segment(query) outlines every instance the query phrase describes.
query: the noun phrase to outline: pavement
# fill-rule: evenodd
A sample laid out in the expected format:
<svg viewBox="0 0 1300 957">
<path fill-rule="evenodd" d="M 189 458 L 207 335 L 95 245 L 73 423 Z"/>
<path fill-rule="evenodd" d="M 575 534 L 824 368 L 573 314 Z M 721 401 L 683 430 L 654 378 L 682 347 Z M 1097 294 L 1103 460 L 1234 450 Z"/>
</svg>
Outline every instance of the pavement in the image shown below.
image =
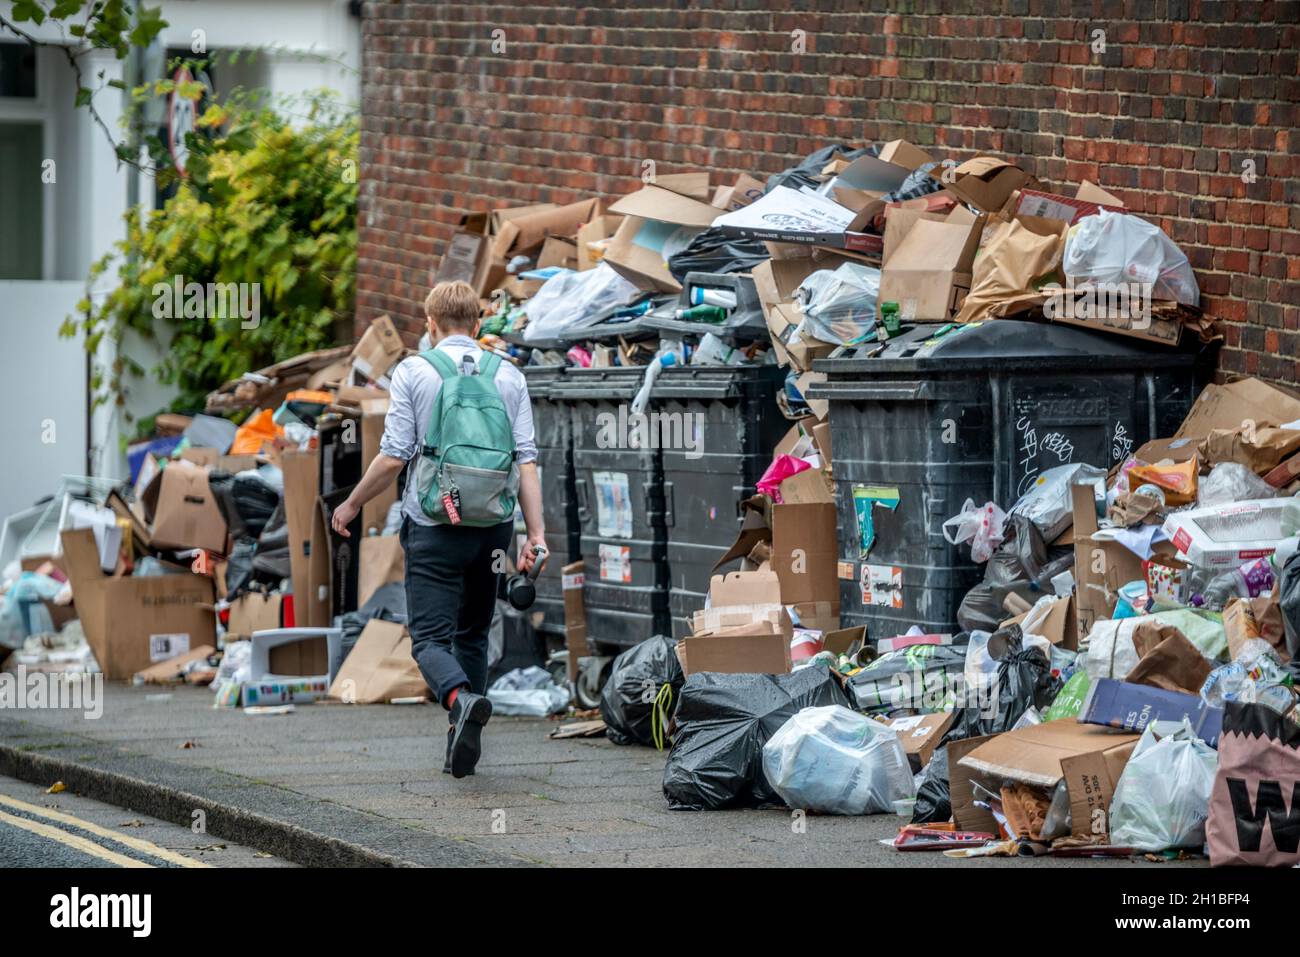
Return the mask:
<svg viewBox="0 0 1300 957">
<path fill-rule="evenodd" d="M 29 867 L 160 868 L 206 868 L 293 867 L 290 863 L 255 849 L 212 838 L 206 834 L 200 818 L 186 827 L 132 812 L 64 790 L 51 793 L 49 789 L 6 777 L 0 777 L 0 868 Z"/>
<path fill-rule="evenodd" d="M 457 781 L 442 773 L 446 715 L 433 705 L 303 705 L 290 714 L 254 716 L 238 710 L 214 710 L 208 689 L 181 687 L 164 691 L 110 683 L 105 689 L 103 716 L 91 720 L 78 711 L 52 709 L 0 711 L 0 772 L 43 787 L 61 779 L 72 793 L 183 825 L 203 811 L 209 836 L 269 852 L 284 860 L 312 866 L 824 866 L 1112 868 L 1172 866 L 1141 861 L 1040 858 L 954 860 L 935 853 L 902 854 L 880 844 L 895 835 L 901 820 L 893 815 L 797 818 L 787 810 L 669 811 L 660 786 L 665 755 L 648 748 L 616 746 L 604 739 L 548 740 L 556 721 L 496 716 L 487 727 L 477 775 Z"/>
</svg>

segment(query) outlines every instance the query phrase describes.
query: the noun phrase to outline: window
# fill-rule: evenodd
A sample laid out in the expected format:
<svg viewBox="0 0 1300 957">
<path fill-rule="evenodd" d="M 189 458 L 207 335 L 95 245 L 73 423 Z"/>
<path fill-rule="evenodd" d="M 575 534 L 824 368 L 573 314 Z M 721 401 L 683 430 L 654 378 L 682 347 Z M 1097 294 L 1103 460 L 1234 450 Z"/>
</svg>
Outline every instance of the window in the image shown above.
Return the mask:
<svg viewBox="0 0 1300 957">
<path fill-rule="evenodd" d="M 36 97 L 36 52 L 28 43 L 0 42 L 0 97 L 32 99 Z"/>
<path fill-rule="evenodd" d="M 43 143 L 43 129 L 39 123 L 0 122 L 0 280 L 38 280 L 43 278 L 44 190 L 42 183 Z"/>
</svg>

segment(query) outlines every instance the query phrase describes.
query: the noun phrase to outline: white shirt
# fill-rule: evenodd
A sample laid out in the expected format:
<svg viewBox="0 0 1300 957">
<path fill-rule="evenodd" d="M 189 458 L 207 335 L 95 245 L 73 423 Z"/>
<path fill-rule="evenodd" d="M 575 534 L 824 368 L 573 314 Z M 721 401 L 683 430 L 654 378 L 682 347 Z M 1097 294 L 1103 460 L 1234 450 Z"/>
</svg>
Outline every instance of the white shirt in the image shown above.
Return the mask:
<svg viewBox="0 0 1300 957">
<path fill-rule="evenodd" d="M 417 355 L 404 359 L 392 372 L 390 386 L 390 406 L 386 415 L 380 449 L 382 454 L 409 462 L 420 454 L 437 394 L 443 380 L 427 360 Z M 535 461 L 537 457 L 531 408 L 525 376 L 513 363 L 502 359 L 494 381 L 510 419 L 516 447 L 516 463 L 521 464 Z M 445 337 L 436 348 L 445 352 L 459 367 L 467 355 L 476 363 L 482 351 L 476 341 L 468 336 L 458 334 Z M 422 511 L 412 471 L 408 473 L 401 511 L 404 516 L 421 525 L 436 524 Z"/>
</svg>

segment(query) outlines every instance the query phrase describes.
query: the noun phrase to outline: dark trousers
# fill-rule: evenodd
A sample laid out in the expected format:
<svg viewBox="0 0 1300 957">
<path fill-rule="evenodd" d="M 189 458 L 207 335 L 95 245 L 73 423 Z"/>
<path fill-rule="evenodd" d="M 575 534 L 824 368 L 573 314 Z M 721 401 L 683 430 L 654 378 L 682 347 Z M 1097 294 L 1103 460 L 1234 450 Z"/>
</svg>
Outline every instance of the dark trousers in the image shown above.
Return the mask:
<svg viewBox="0 0 1300 957">
<path fill-rule="evenodd" d="M 497 596 L 498 568 L 503 567 L 513 534 L 512 521 L 486 528 L 445 525 L 424 526 L 404 518 L 399 537 L 405 554 L 405 585 L 412 652 L 426 682 L 439 702 L 444 702 L 451 691 L 466 684 L 474 694 L 486 693 L 488 666 L 488 636 Z"/>
</svg>

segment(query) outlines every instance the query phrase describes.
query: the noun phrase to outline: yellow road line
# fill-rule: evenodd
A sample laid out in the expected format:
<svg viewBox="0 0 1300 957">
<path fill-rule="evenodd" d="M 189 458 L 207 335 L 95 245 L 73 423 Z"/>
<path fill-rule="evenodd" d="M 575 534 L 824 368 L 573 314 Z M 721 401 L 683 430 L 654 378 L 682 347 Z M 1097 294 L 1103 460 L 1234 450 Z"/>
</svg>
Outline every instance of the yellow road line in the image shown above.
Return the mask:
<svg viewBox="0 0 1300 957">
<path fill-rule="evenodd" d="M 0 810 L 0 822 L 10 824 L 36 834 L 59 842 L 81 852 L 109 862 L 119 867 L 130 868 L 153 868 L 153 865 L 116 853 L 77 835 L 69 834 L 53 826 L 8 814 Z"/>
<path fill-rule="evenodd" d="M 120 833 L 68 814 L 24 802 L 0 793 L 0 805 L 5 805 L 61 823 L 77 827 L 94 834 L 111 839 L 132 849 L 184 867 L 197 868 L 207 868 L 212 866 L 204 862 L 190 858 L 159 846 L 145 840 Z"/>
</svg>

